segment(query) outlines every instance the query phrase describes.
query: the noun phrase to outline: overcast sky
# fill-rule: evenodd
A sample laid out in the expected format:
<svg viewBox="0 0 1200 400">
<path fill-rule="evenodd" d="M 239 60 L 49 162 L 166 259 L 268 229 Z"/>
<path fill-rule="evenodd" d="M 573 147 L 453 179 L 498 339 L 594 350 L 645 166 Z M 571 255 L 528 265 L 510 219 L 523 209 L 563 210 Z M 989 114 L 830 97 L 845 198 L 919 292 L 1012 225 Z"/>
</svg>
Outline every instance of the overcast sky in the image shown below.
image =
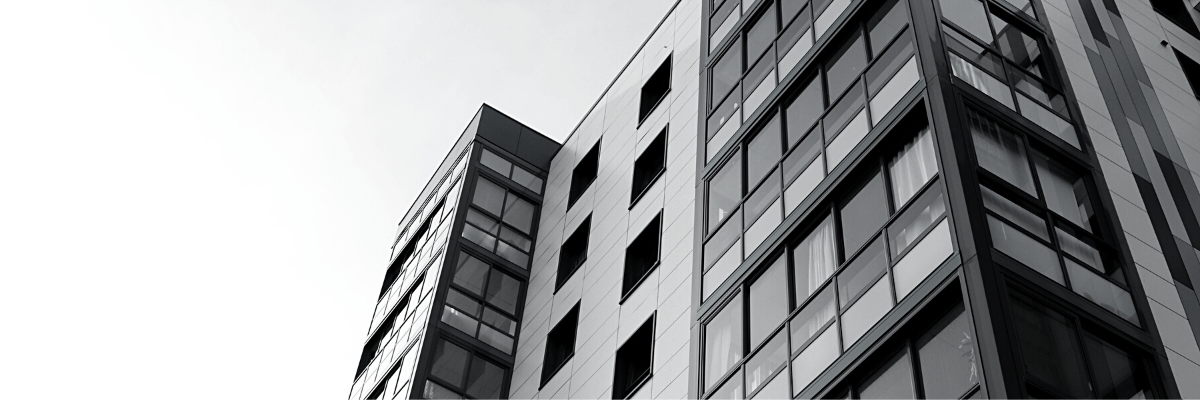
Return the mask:
<svg viewBox="0 0 1200 400">
<path fill-rule="evenodd" d="M 0 398 L 281 398 L 342 399 L 348 394 L 397 223 L 477 109 L 484 101 L 554 139 L 564 139 L 666 12 L 675 0 L 349 0 L 307 1 L 108 0 L 104 1 L 8 1 L 0 6 Z"/>
</svg>

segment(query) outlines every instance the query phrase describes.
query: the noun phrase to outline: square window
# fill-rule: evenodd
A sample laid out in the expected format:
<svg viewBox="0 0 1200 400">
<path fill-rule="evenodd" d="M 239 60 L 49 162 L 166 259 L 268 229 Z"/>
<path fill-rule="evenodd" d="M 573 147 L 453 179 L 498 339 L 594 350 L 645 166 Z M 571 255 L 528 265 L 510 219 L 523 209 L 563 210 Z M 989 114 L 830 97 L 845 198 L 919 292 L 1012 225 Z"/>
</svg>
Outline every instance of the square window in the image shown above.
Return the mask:
<svg viewBox="0 0 1200 400">
<path fill-rule="evenodd" d="M 667 129 L 663 129 L 651 142 L 637 159 L 635 162 L 633 176 L 633 183 L 631 195 L 631 205 L 636 203 L 655 181 L 656 182 L 665 170 L 666 152 L 666 137 Z"/>
<path fill-rule="evenodd" d="M 616 351 L 613 399 L 624 399 L 629 397 L 646 381 L 651 377 L 654 334 L 654 317 L 652 316 L 628 338 L 624 344 Z"/>
<path fill-rule="evenodd" d="M 595 179 L 598 171 L 598 161 L 600 146 L 598 142 L 594 147 L 580 159 L 573 170 L 568 202 L 569 209 L 582 195 Z"/>
<path fill-rule="evenodd" d="M 555 290 L 557 291 L 586 260 L 588 247 L 588 243 L 590 232 L 590 214 L 564 242 L 561 249 L 556 281 Z"/>
<path fill-rule="evenodd" d="M 661 227 L 661 212 L 644 229 L 630 244 L 626 251 L 622 292 L 622 297 L 629 295 L 652 270 L 659 264 Z"/>
<path fill-rule="evenodd" d="M 669 92 L 671 88 L 671 63 L 672 57 L 668 56 L 664 62 L 647 80 L 641 89 L 641 93 L 639 111 L 639 124 L 645 120 L 649 115 L 666 96 Z"/>
<path fill-rule="evenodd" d="M 545 385 L 554 375 L 574 355 L 576 335 L 578 321 L 579 303 L 576 303 L 574 307 L 551 329 L 548 335 L 541 375 L 541 386 Z"/>
</svg>

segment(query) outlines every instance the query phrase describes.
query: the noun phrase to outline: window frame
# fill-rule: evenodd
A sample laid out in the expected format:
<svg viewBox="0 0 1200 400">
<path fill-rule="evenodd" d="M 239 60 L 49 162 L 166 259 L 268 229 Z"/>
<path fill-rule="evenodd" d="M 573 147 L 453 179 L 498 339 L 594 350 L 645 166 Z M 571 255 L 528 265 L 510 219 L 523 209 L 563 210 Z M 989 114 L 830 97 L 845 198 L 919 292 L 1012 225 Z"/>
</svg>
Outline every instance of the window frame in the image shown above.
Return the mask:
<svg viewBox="0 0 1200 400">
<path fill-rule="evenodd" d="M 672 86 L 673 54 L 668 54 L 666 59 L 644 82 L 640 91 L 639 104 L 639 114 L 637 127 L 640 127 L 646 120 L 668 97 L 672 90 Z M 646 89 L 648 84 L 657 83 L 656 78 L 665 80 L 665 89 L 648 107 L 646 103 L 647 97 Z M 660 77 L 659 73 L 665 73 Z"/>
<path fill-rule="evenodd" d="M 654 353 L 657 325 L 655 312 L 627 338 L 625 342 L 618 346 L 615 356 L 614 366 L 613 399 L 618 400 L 628 399 L 639 392 L 650 381 L 654 374 Z M 626 346 L 637 345 L 633 340 L 640 339 L 639 335 L 647 333 L 648 328 L 649 350 L 645 354 L 648 362 L 646 370 L 628 383 L 627 387 L 621 388 L 619 384 L 621 379 L 622 361 L 623 354 L 626 350 Z"/>
<path fill-rule="evenodd" d="M 602 139 L 598 139 L 596 143 L 585 153 L 581 156 L 572 170 L 571 180 L 569 185 L 568 202 L 567 208 L 570 209 L 586 192 L 591 186 L 597 178 L 599 171 L 599 156 L 601 143 Z M 582 175 L 589 175 L 585 177 Z"/>
<path fill-rule="evenodd" d="M 564 368 L 574 356 L 577 351 L 578 339 L 579 309 L 581 303 L 577 301 L 572 308 L 563 315 L 559 320 L 547 333 L 547 338 L 544 353 L 540 383 L 539 382 L 539 391 Z M 551 341 L 566 338 L 558 338 L 554 335 L 566 335 L 559 329 L 569 329 L 570 331 L 570 351 L 564 355 L 557 365 L 552 368 L 547 368 L 551 363 Z"/>
<path fill-rule="evenodd" d="M 457 339 L 450 336 L 438 335 L 433 338 L 433 350 L 436 355 L 436 348 L 444 342 L 458 347 L 467 351 L 468 357 L 466 364 L 463 369 L 464 383 L 469 379 L 471 370 L 477 359 L 487 362 L 499 367 L 504 374 L 500 379 L 499 393 L 504 394 L 509 390 L 510 383 L 508 378 L 512 375 L 512 368 L 505 367 L 506 363 L 496 359 L 485 352 L 475 349 L 471 346 L 461 342 Z M 432 366 L 436 360 L 431 356 L 429 360 L 429 372 L 425 374 L 421 389 L 422 396 L 425 393 L 427 382 L 431 382 L 450 390 L 465 398 L 475 398 L 465 393 L 468 389 L 457 384 L 452 384 L 432 373 Z"/>
<path fill-rule="evenodd" d="M 651 274 L 658 269 L 662 262 L 662 238 L 663 230 L 662 221 L 663 211 L 660 210 L 656 215 L 628 245 L 625 250 L 624 266 L 622 280 L 622 294 L 618 304 L 622 304 L 637 291 Z M 636 260 L 632 256 L 640 251 L 635 251 L 634 246 L 641 244 L 640 240 L 653 240 L 655 259 L 649 266 L 643 266 L 642 271 L 636 279 L 630 280 L 630 274 L 631 262 Z"/>
<path fill-rule="evenodd" d="M 663 128 L 637 158 L 634 163 L 633 179 L 629 209 L 633 208 L 665 174 L 667 167 L 668 150 L 667 135 L 670 128 L 669 125 Z M 652 157 L 656 155 L 650 151 L 660 144 L 662 148 L 661 157 L 661 166 L 655 171 L 649 173 L 644 170 L 644 163 L 650 163 L 654 159 L 646 157 Z M 644 185 L 638 189 L 638 180 L 639 176 L 643 177 Z"/>
<path fill-rule="evenodd" d="M 442 314 L 437 315 L 443 330 L 451 329 L 473 338 L 481 343 L 507 355 L 514 356 L 520 334 L 520 328 L 524 306 L 521 301 L 526 295 L 528 289 L 527 284 L 516 272 L 511 270 L 506 266 L 492 262 L 486 257 L 480 257 L 468 249 L 460 248 L 448 284 L 449 288 L 478 303 L 480 310 L 477 317 L 450 304 L 448 300 L 443 302 L 442 313 L 447 308 L 451 308 L 475 320 L 477 325 L 475 334 L 471 334 L 460 330 L 442 320 Z M 494 273 L 502 274 L 515 280 L 518 284 L 517 301 L 514 312 L 509 312 L 487 300 L 489 289 L 492 283 L 491 278 Z M 483 279 L 482 294 L 476 294 L 470 289 L 462 286 L 455 282 L 455 277 L 458 273 L 459 259 L 464 256 L 475 258 L 488 267 Z M 508 352 L 492 346 L 479 337 L 481 329 L 478 325 L 485 325 L 512 339 L 513 344 Z M 513 334 L 509 335 L 506 331 L 489 323 L 484 320 L 483 314 L 487 308 L 514 322 Z"/>
<path fill-rule="evenodd" d="M 467 225 L 474 229 L 492 237 L 497 242 L 489 249 L 461 234 L 461 238 L 507 262 L 518 267 L 527 273 L 531 265 L 540 214 L 540 202 L 527 199 L 517 190 L 482 175 L 477 175 L 476 180 L 485 180 L 499 187 L 505 191 L 504 197 L 501 207 L 502 212 L 508 207 L 510 197 L 531 204 L 533 212 L 531 216 L 529 232 L 525 232 L 504 220 L 504 216 L 498 216 L 474 203 L 474 188 L 472 188 L 472 199 L 467 202 L 468 206 L 463 215 L 464 231 Z M 520 265 L 515 262 L 504 257 L 498 251 L 501 242 L 519 252 L 523 253 L 527 258 L 525 265 Z M 469 220 L 468 215 L 473 212 L 477 213 L 492 220 L 497 225 L 495 234 Z M 529 242 L 529 251 L 525 250 L 519 245 L 504 238 L 503 234 L 505 229 L 514 233 Z"/>
<path fill-rule="evenodd" d="M 577 225 L 575 230 L 565 239 L 560 247 L 558 268 L 556 272 L 556 278 L 554 291 L 555 295 L 586 262 L 590 249 L 591 213 Z M 582 248 L 578 258 L 573 265 L 568 265 L 565 256 L 567 254 L 566 249 L 568 245 L 577 246 L 581 246 Z M 576 241 L 582 242 L 582 244 L 576 243 Z"/>
</svg>

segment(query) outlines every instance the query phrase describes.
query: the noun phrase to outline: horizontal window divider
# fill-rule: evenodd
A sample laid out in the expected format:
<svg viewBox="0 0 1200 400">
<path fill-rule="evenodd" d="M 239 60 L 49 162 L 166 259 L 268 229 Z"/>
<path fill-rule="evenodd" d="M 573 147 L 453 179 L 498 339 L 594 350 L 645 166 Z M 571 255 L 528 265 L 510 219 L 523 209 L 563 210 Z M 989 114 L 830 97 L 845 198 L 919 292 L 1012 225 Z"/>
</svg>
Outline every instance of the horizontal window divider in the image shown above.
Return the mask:
<svg viewBox="0 0 1200 400">
<path fill-rule="evenodd" d="M 628 210 L 632 210 L 648 192 L 650 192 L 667 171 L 667 167 L 663 167 L 650 181 L 651 183 L 634 197 L 627 209 Z"/>
<path fill-rule="evenodd" d="M 758 387 L 754 391 L 750 393 L 746 393 L 745 399 L 751 399 L 760 392 L 764 390 L 769 383 L 773 382 L 773 378 L 774 379 L 784 372 L 788 372 L 788 368 L 784 367 L 791 361 L 785 361 L 783 366 L 779 367 L 778 370 L 766 378 L 763 379 L 763 383 L 760 383 Z"/>
<path fill-rule="evenodd" d="M 985 214 L 996 219 L 997 220 L 1002 222 L 1010 228 L 1011 228 L 1052 249 L 1057 250 L 1058 246 L 1047 240 L 1042 239 L 1038 234 L 1031 232 L 1023 227 L 1019 226 L 1019 224 L 1008 219 L 989 209 L 985 209 Z"/>
<path fill-rule="evenodd" d="M 1101 324 L 1144 343 L 1151 343 L 1149 334 L 1145 329 L 1130 322 L 1068 288 L 1055 282 L 1006 255 L 1001 254 L 1002 258 L 994 258 L 993 262 L 999 263 L 1003 268 L 999 268 L 1007 286 L 1019 288 L 1021 293 L 1027 296 L 1032 293 L 1037 293 L 1044 298 L 1052 298 L 1055 304 L 1068 309 L 1070 313 L 1093 324 Z M 1142 310 L 1138 309 L 1139 317 L 1143 316 Z M 1154 351 L 1147 349 L 1148 353 Z"/>
<path fill-rule="evenodd" d="M 909 210 L 920 196 L 924 195 L 928 191 L 940 180 L 941 174 L 940 168 L 939 171 L 935 173 L 920 187 L 908 198 L 906 202 L 898 207 L 893 216 L 894 217 L 899 215 Z M 890 225 L 892 217 L 885 225 Z"/>
<path fill-rule="evenodd" d="M 658 269 L 661 263 L 661 260 L 655 262 L 652 266 L 648 268 L 646 272 L 641 276 L 637 282 L 633 284 L 628 293 L 625 293 L 619 300 L 618 305 L 623 305 L 629 298 L 633 296 L 652 273 Z"/>
<path fill-rule="evenodd" d="M 631 398 L 635 395 L 649 382 L 653 376 L 653 366 L 641 375 L 634 381 L 638 382 L 629 390 L 629 396 L 625 398 L 627 399 Z"/>
<path fill-rule="evenodd" d="M 869 284 L 864 285 L 864 289 L 853 298 L 849 299 L 845 304 L 838 304 L 837 313 L 840 315 L 844 315 L 864 297 L 877 284 L 882 280 L 889 280 L 890 271 L 885 270 L 879 277 L 874 278 Z M 889 293 L 894 294 L 894 288 L 889 287 Z M 888 299 L 894 301 L 893 297 L 889 295 Z M 890 286 L 893 284 L 889 281 L 887 284 Z M 835 279 L 838 274 L 835 274 Z M 839 271 L 840 274 L 843 271 Z"/>
<path fill-rule="evenodd" d="M 794 343 L 792 345 L 796 350 L 789 353 L 789 362 L 793 361 L 828 329 L 838 329 L 836 326 L 841 314 L 835 311 L 835 313 L 840 315 L 832 318 L 828 321 L 804 342 L 798 345 Z M 787 318 L 789 321 L 795 316 Z"/>
<path fill-rule="evenodd" d="M 948 210 L 946 211 L 948 212 L 932 222 L 914 239 L 908 245 L 906 249 L 889 260 L 889 267 L 894 267 L 909 253 L 934 230 L 938 227 L 941 222 L 949 219 Z"/>
</svg>

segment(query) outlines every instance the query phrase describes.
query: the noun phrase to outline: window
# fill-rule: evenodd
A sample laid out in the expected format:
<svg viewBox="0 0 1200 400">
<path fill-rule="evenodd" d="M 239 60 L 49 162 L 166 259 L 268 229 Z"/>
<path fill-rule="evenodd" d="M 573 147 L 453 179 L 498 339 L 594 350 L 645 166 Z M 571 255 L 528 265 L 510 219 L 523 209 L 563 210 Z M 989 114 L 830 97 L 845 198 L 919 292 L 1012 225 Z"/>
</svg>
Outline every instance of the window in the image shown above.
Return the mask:
<svg viewBox="0 0 1200 400">
<path fill-rule="evenodd" d="M 708 214 L 709 228 L 710 232 L 714 231 L 718 226 L 732 214 L 733 210 L 741 200 L 743 191 L 742 170 L 742 164 L 739 159 L 735 158 L 723 166 L 709 182 Z"/>
<path fill-rule="evenodd" d="M 630 244 L 626 250 L 622 292 L 622 298 L 626 297 L 635 290 L 649 273 L 658 266 L 660 259 L 661 211 Z"/>
<path fill-rule="evenodd" d="M 1135 353 L 1080 328 L 1078 323 L 1066 315 L 1051 309 L 1023 296 L 1017 295 L 1012 298 L 1012 315 L 1019 345 L 1024 364 L 1026 388 L 1030 397 L 1045 398 L 1049 396 L 1063 398 L 1153 398 L 1145 368 Z"/>
<path fill-rule="evenodd" d="M 520 197 L 502 186 L 487 179 L 480 177 L 477 182 L 472 202 L 472 207 L 468 209 L 462 235 L 466 239 L 518 266 L 523 269 L 528 267 L 532 250 L 532 230 L 537 208 L 533 203 Z"/>
<path fill-rule="evenodd" d="M 578 321 L 579 303 L 576 303 L 549 332 L 546 344 L 541 380 L 541 386 L 545 385 L 566 363 L 574 355 Z"/>
<path fill-rule="evenodd" d="M 665 170 L 666 154 L 666 138 L 667 130 L 665 127 L 650 143 L 643 151 L 634 163 L 633 181 L 631 195 L 631 205 L 636 203 L 663 174 Z"/>
<path fill-rule="evenodd" d="M 912 44 L 912 34 L 908 32 L 909 11 L 905 1 L 893 0 L 877 7 L 848 26 L 848 39 L 829 45 L 830 50 L 805 78 L 808 82 L 786 110 L 785 122 L 790 146 L 807 134 L 829 105 L 843 105 L 834 122 L 827 121 L 824 127 L 818 125 L 814 133 L 831 140 L 844 131 L 849 134 L 838 142 L 820 143 L 837 149 L 829 168 L 834 167 L 865 135 L 871 126 L 880 122 L 921 79 Z M 847 0 L 829 0 L 813 3 L 795 0 L 780 0 L 758 7 L 761 13 L 743 25 L 743 31 L 732 33 L 733 38 L 723 43 L 719 38 L 729 33 L 741 17 L 735 2 L 724 3 L 733 10 L 720 9 L 710 22 L 715 27 L 711 50 L 721 51 L 707 73 L 710 77 L 707 122 L 707 157 L 710 162 L 750 117 L 756 114 L 769 93 L 808 56 L 817 37 L 822 36 L 853 2 Z M 862 84 L 865 71 L 869 77 L 873 72 L 876 81 L 866 94 Z M 770 164 L 779 160 L 777 155 L 768 159 L 754 159 Z M 748 181 L 751 186 L 762 175 L 749 175 Z M 784 114 L 783 110 L 768 110 L 764 115 Z M 891 48 L 891 55 L 882 57 Z"/>
<path fill-rule="evenodd" d="M 535 175 L 522 167 L 518 166 L 487 149 L 481 148 L 480 164 L 481 164 L 526 188 L 538 194 L 541 194 L 543 183 L 543 179 Z"/>
<path fill-rule="evenodd" d="M 756 347 L 764 341 L 786 319 L 788 307 L 787 272 L 787 259 L 781 256 L 751 285 L 749 293 L 749 339 L 752 347 Z"/>
<path fill-rule="evenodd" d="M 598 170 L 598 162 L 600 147 L 598 142 L 594 147 L 581 157 L 573 170 L 572 175 L 568 201 L 568 209 L 577 201 L 596 178 Z"/>
<path fill-rule="evenodd" d="M 668 56 L 664 62 L 646 81 L 641 90 L 639 112 L 638 123 L 644 122 L 651 112 L 665 99 L 671 88 L 671 63 L 672 57 Z"/>
<path fill-rule="evenodd" d="M 859 394 L 859 398 L 864 399 L 914 399 L 913 376 L 910 361 L 906 352 L 902 352 L 879 370 L 876 375 L 864 382 Z"/>
<path fill-rule="evenodd" d="M 589 236 L 590 232 L 590 214 L 579 225 L 576 229 L 564 242 L 560 251 L 560 256 L 556 279 L 555 291 L 562 287 L 578 268 L 583 264 L 587 257 Z"/>
<path fill-rule="evenodd" d="M 615 358 L 615 365 L 613 399 L 626 399 L 633 395 L 652 375 L 652 363 L 655 319 L 653 316 L 635 331 L 617 351 Z"/>
<path fill-rule="evenodd" d="M 1200 31 L 1194 21 L 1186 3 L 1184 0 L 1149 0 L 1152 6 L 1156 12 L 1194 36 L 1200 37 Z"/>
<path fill-rule="evenodd" d="M 462 347 L 444 339 L 439 339 L 429 372 L 430 379 L 425 386 L 424 397 L 429 399 L 452 398 L 460 398 L 464 395 L 476 398 L 500 398 L 503 394 L 503 382 L 507 372 L 504 368 Z"/>
<path fill-rule="evenodd" d="M 1176 50 L 1175 49 L 1175 54 L 1179 62 L 1183 72 L 1193 92 L 1193 96 L 1194 96 L 1200 99 L 1200 64 Z"/>
<path fill-rule="evenodd" d="M 886 221 L 891 214 L 889 209 L 882 174 L 877 174 L 864 183 L 840 209 L 842 232 L 842 239 L 845 255 L 848 257 L 856 252 Z"/>
<path fill-rule="evenodd" d="M 1116 252 L 1100 234 L 1100 222 L 1092 205 L 1090 184 L 1084 173 L 1056 160 L 1049 153 L 1031 148 L 1026 138 L 1004 129 L 978 112 L 972 111 L 969 116 L 976 155 L 981 168 L 982 196 L 993 247 L 1004 255 L 1061 285 L 1065 286 L 1103 308 L 1136 325 L 1140 324 L 1122 267 L 1113 256 Z"/>
<path fill-rule="evenodd" d="M 1077 149 L 1081 149 L 1079 138 L 1072 123 L 1058 77 L 1050 68 L 1041 49 L 1045 44 L 1036 30 L 1029 28 L 1026 21 L 1003 6 L 990 1 L 972 0 L 940 0 L 941 10 L 944 20 L 942 28 L 949 51 L 952 74 L 961 81 L 1007 108 L 1018 112 L 1027 119 Z M 1028 9 L 1024 14 L 1032 11 L 1027 1 L 1011 0 L 1006 3 L 1023 10 Z"/>
<path fill-rule="evenodd" d="M 522 302 L 521 295 L 522 283 L 517 279 L 464 252 L 459 254 L 450 289 L 447 293 L 446 304 L 441 317 L 441 321 L 505 353 L 511 354 L 517 333 L 517 316 Z"/>
<path fill-rule="evenodd" d="M 742 334 L 743 314 L 741 296 L 737 296 L 727 305 L 705 326 L 705 371 L 704 380 L 706 388 L 710 388 L 714 385 L 741 360 L 744 354 Z"/>
</svg>

